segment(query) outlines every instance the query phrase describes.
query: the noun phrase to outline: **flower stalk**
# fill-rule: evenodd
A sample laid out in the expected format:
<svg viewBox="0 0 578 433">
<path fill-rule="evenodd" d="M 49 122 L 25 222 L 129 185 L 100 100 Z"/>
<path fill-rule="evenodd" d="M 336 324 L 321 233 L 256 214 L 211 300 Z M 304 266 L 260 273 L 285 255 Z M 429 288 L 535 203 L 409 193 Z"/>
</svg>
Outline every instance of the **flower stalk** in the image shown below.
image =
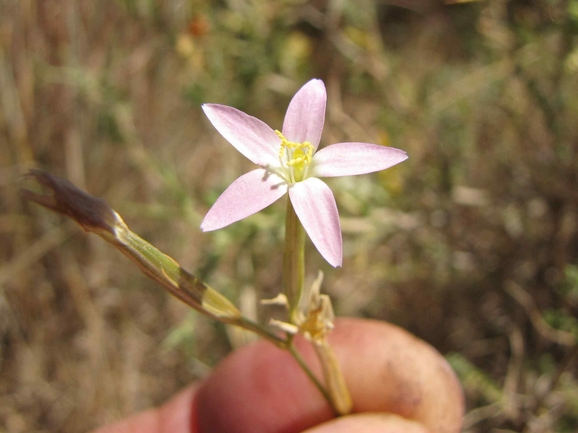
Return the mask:
<svg viewBox="0 0 578 433">
<path fill-rule="evenodd" d="M 305 275 L 304 262 L 305 231 L 296 214 L 290 199 L 287 199 L 287 208 L 285 232 L 285 244 L 283 260 L 283 284 L 284 292 L 288 300 L 290 321 L 294 325 L 297 321 L 296 315 L 303 294 L 304 276 Z"/>
</svg>

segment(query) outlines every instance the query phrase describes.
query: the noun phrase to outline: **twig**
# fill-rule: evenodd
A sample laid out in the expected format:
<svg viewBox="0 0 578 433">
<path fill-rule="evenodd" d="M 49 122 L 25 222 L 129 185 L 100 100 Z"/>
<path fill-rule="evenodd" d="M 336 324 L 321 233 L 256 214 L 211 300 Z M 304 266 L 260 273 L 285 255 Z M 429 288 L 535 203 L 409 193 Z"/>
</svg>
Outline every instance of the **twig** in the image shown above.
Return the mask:
<svg viewBox="0 0 578 433">
<path fill-rule="evenodd" d="M 564 346 L 576 346 L 576 338 L 569 332 L 563 331 L 552 328 L 543 318 L 539 310 L 530 295 L 522 288 L 513 281 L 508 281 L 506 285 L 506 292 L 512 296 L 525 310 L 532 324 L 539 333 L 545 338 Z"/>
</svg>

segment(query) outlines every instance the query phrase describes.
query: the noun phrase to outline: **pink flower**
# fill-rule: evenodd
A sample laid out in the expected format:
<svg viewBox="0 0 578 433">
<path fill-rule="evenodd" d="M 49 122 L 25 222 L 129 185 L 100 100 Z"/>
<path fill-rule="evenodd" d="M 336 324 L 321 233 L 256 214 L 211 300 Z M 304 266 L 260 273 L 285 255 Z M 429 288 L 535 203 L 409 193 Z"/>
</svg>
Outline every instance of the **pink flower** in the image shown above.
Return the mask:
<svg viewBox="0 0 578 433">
<path fill-rule="evenodd" d="M 306 232 L 323 257 L 334 267 L 342 266 L 342 238 L 338 212 L 334 196 L 330 188 L 319 178 L 358 175 L 386 169 L 407 159 L 406 153 L 399 149 L 361 142 L 347 142 L 330 145 L 316 152 L 319 144 L 324 124 L 327 94 L 322 80 L 314 79 L 305 84 L 293 97 L 286 112 L 282 132 L 273 130 L 263 122 L 232 107 L 215 104 L 203 104 L 203 110 L 217 131 L 240 152 L 259 167 L 235 180 L 220 196 L 205 217 L 201 225 L 203 231 L 217 230 L 251 215 L 270 205 L 288 192 L 292 205 Z"/>
</svg>

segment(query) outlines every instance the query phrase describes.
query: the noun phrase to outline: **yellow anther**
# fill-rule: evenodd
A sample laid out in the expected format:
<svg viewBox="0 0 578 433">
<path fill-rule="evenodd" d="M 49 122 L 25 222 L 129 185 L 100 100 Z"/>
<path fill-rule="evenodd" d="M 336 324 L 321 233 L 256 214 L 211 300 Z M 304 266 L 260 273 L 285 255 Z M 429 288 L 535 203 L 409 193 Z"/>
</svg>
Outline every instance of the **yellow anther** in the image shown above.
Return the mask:
<svg viewBox="0 0 578 433">
<path fill-rule="evenodd" d="M 281 144 L 280 148 L 279 157 L 286 165 L 295 169 L 301 172 L 310 165 L 313 155 L 314 149 L 310 142 L 297 143 L 289 141 L 279 130 L 274 131 L 281 140 Z M 287 159 L 285 159 L 286 151 L 287 153 Z"/>
</svg>

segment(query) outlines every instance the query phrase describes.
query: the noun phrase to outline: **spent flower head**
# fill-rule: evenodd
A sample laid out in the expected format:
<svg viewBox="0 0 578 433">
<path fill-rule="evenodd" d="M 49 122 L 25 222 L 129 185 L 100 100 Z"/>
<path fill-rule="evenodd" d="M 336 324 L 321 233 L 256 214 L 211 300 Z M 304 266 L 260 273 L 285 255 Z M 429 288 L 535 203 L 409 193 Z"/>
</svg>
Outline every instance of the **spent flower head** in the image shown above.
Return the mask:
<svg viewBox="0 0 578 433">
<path fill-rule="evenodd" d="M 262 210 L 288 193 L 293 207 L 306 232 L 323 257 L 333 266 L 342 266 L 342 239 L 338 212 L 334 196 L 329 187 L 319 178 L 358 175 L 384 170 L 407 159 L 406 153 L 399 149 L 361 142 L 346 142 L 334 144 L 317 151 L 324 125 L 327 96 L 322 80 L 314 79 L 305 84 L 294 96 L 290 103 L 285 116 L 282 131 L 274 130 L 260 120 L 232 107 L 215 104 L 203 104 L 203 110 L 217 131 L 240 152 L 260 167 L 239 177 L 226 189 L 206 215 L 201 225 L 203 231 L 217 230 Z"/>
<path fill-rule="evenodd" d="M 327 335 L 334 329 L 334 320 L 335 316 L 330 297 L 320 292 L 324 276 L 323 272 L 319 271 L 317 277 L 308 291 L 308 295 L 303 299 L 295 317 L 294 323 L 290 323 L 274 319 L 270 320 L 269 324 L 289 334 L 300 334 L 313 343 L 318 344 L 325 344 Z M 280 294 L 274 298 L 259 301 L 263 305 L 278 305 L 290 308 L 287 298 L 284 294 Z"/>
</svg>

